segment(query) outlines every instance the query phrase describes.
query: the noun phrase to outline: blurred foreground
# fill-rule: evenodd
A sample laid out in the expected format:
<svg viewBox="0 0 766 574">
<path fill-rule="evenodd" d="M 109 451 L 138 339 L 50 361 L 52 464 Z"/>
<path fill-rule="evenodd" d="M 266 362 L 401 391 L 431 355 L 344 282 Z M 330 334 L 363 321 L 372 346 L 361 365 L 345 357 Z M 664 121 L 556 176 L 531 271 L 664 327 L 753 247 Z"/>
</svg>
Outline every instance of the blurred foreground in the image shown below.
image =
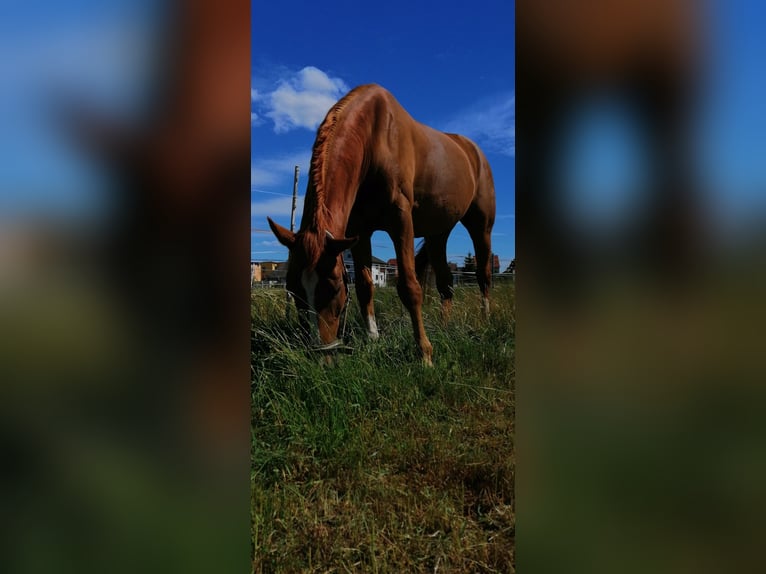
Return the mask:
<svg viewBox="0 0 766 574">
<path fill-rule="evenodd" d="M 0 443 L 6 459 L 2 473 L 3 572 L 245 572 L 249 555 L 249 370 L 246 266 L 249 222 L 249 3 L 240 1 L 219 6 L 195 0 L 184 2 L 51 3 L 34 1 L 13 7 L 3 18 L 2 64 L 5 77 L 1 103 L 6 129 L 0 143 L 4 158 L 0 166 L 0 381 Z"/>
<path fill-rule="evenodd" d="M 517 57 L 518 431 L 518 556 L 522 572 L 743 572 L 764 570 L 761 544 L 766 534 L 761 518 L 766 510 L 766 370 L 763 359 L 766 280 L 766 212 L 764 208 L 763 131 L 755 142 L 750 125 L 763 126 L 761 110 L 737 108 L 750 90 L 764 94 L 760 73 L 764 44 L 753 21 L 762 21 L 763 11 L 755 2 L 710 3 L 601 0 L 551 3 L 517 0 Z"/>
</svg>

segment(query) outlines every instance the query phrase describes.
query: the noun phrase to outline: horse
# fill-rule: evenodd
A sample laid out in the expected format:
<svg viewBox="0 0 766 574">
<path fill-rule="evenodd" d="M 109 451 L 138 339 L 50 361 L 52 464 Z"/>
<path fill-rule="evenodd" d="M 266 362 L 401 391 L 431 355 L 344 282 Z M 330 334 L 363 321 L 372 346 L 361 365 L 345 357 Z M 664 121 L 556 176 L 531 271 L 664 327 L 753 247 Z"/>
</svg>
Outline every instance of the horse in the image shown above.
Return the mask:
<svg viewBox="0 0 766 574">
<path fill-rule="evenodd" d="M 320 342 L 325 349 L 338 344 L 339 321 L 348 301 L 342 252 L 350 248 L 356 271 L 355 290 L 369 339 L 376 340 L 379 334 L 374 312 L 371 267 L 371 234 L 379 229 L 386 232 L 394 243 L 398 268 L 397 293 L 411 317 L 415 342 L 424 364 L 432 365 L 432 346 L 426 334 L 422 314 L 423 291 L 417 276 L 427 259 L 433 268 L 445 320 L 449 315 L 453 296 L 453 280 L 446 256 L 447 237 L 458 222 L 462 223 L 471 237 L 476 252 L 477 280 L 485 313 L 489 312 L 489 290 L 491 282 L 491 233 L 495 217 L 494 181 L 488 161 L 476 143 L 461 135 L 440 132 L 413 119 L 388 90 L 374 83 L 355 87 L 330 109 L 316 132 L 300 230 L 296 234 L 267 218 L 276 239 L 290 250 L 286 281 L 305 324 L 306 312 L 314 313 Z M 421 269 L 416 269 L 414 239 L 423 236 L 425 257 L 419 257 Z"/>
</svg>

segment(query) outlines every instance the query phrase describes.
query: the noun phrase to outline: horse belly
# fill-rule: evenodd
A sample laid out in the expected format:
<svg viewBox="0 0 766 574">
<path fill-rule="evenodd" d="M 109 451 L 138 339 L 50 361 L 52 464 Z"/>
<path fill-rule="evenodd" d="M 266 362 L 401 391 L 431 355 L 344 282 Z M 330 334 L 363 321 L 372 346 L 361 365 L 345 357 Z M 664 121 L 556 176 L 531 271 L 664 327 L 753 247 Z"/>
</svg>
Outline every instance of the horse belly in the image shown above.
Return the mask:
<svg viewBox="0 0 766 574">
<path fill-rule="evenodd" d="M 464 215 L 475 198 L 477 183 L 474 175 L 476 170 L 467 154 L 455 139 L 442 133 L 429 128 L 425 131 L 429 136 L 424 144 L 428 149 L 425 159 L 419 166 L 415 177 L 413 193 L 414 201 L 412 213 L 415 236 L 426 236 L 449 232 Z"/>
<path fill-rule="evenodd" d="M 464 215 L 470 206 L 473 196 L 468 197 L 445 189 L 441 192 L 420 193 L 415 189 L 415 201 L 412 212 L 413 224 L 415 236 L 419 237 L 435 235 L 450 231 Z"/>
</svg>

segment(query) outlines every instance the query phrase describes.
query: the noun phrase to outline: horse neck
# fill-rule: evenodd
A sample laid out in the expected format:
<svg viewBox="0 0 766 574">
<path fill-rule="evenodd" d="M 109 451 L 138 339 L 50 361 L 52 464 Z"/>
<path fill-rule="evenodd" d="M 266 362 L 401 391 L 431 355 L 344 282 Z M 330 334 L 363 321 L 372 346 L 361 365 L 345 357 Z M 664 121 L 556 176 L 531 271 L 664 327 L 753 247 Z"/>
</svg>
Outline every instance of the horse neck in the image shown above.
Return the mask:
<svg viewBox="0 0 766 574">
<path fill-rule="evenodd" d="M 317 213 L 314 219 L 317 231 L 329 230 L 333 236 L 339 238 L 344 236 L 349 219 L 362 178 L 363 164 L 362 157 L 358 160 L 354 162 L 342 161 L 333 161 L 326 173 L 323 188 L 323 197 L 318 199 L 316 206 Z"/>
</svg>

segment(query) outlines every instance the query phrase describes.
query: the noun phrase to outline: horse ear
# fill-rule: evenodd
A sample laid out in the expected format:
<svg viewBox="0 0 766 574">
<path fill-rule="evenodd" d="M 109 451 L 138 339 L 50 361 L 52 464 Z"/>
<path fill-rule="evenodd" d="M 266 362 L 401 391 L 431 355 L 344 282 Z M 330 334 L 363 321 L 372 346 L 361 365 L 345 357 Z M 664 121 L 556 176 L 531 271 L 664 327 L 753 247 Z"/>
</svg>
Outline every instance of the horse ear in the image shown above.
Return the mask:
<svg viewBox="0 0 766 574">
<path fill-rule="evenodd" d="M 295 233 L 275 223 L 271 218 L 267 217 L 268 222 L 271 229 L 280 243 L 290 249 L 294 248 L 295 242 Z"/>
<path fill-rule="evenodd" d="M 334 256 L 338 255 L 344 251 L 354 246 L 358 242 L 358 237 L 336 239 L 331 237 L 328 232 L 325 243 L 327 252 Z"/>
</svg>

